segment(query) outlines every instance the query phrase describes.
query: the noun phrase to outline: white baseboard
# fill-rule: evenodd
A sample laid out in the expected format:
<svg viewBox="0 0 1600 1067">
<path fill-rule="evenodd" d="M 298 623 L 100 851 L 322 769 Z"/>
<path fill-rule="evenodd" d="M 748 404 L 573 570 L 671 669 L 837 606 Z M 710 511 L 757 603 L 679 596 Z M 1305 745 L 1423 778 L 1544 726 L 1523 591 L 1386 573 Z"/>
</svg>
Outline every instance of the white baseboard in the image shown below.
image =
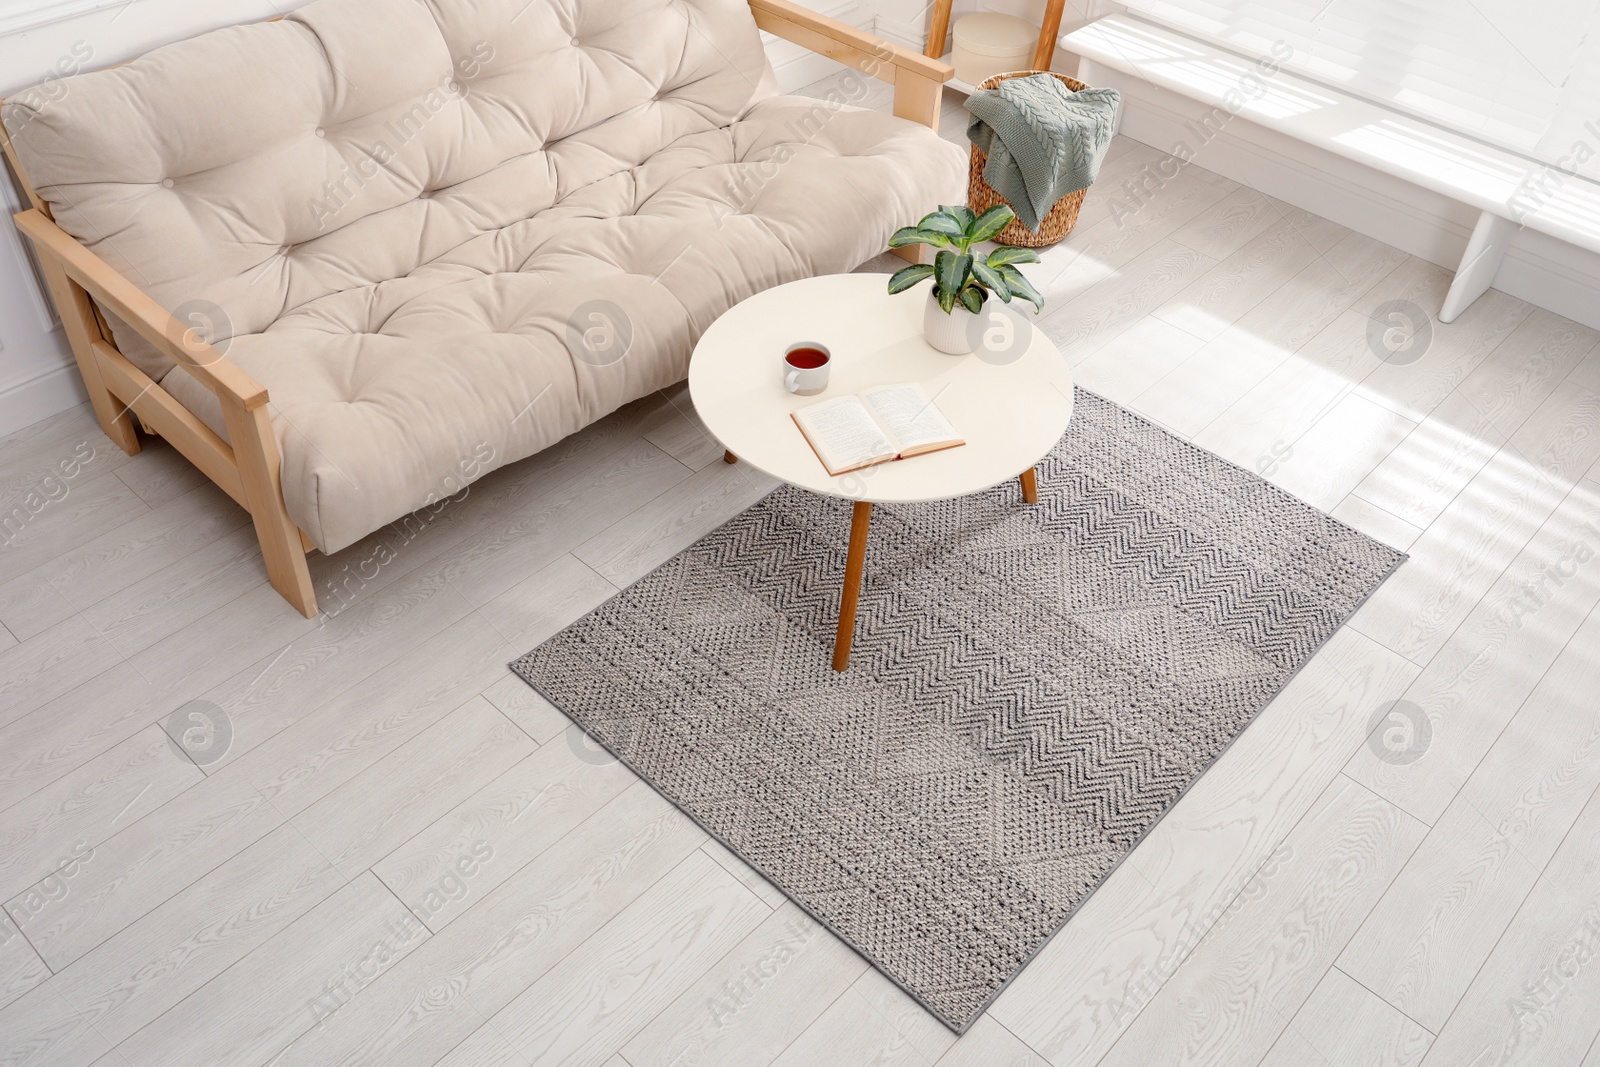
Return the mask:
<svg viewBox="0 0 1600 1067">
<path fill-rule="evenodd" d="M 0 385 L 0 437 L 88 401 L 88 397 L 74 363 L 64 363 L 58 366 L 46 367 L 33 373 Z"/>
<path fill-rule="evenodd" d="M 1118 88 L 1124 94 L 1119 132 L 1166 153 L 1187 145 L 1200 166 L 1452 270 L 1456 269 L 1480 212 L 1471 207 L 1234 116 L 1207 142 L 1196 136 L 1197 119 L 1212 110 L 1185 97 L 1100 65 L 1085 62 L 1082 77 L 1091 84 Z M 1590 327 L 1600 329 L 1600 256 L 1525 228 L 1515 235 L 1493 287 Z"/>
</svg>

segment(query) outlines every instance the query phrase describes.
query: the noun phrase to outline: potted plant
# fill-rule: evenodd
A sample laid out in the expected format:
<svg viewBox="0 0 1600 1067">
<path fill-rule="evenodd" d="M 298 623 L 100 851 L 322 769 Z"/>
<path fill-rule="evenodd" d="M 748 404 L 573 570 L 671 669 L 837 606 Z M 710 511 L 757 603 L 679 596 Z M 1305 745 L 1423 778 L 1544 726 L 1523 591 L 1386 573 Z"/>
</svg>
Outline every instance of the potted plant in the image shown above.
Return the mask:
<svg viewBox="0 0 1600 1067">
<path fill-rule="evenodd" d="M 1032 248 L 1000 247 L 983 254 L 974 254 L 971 246 L 990 239 L 1002 231 L 1015 217 L 1011 207 L 1001 204 L 978 214 L 963 206 L 942 206 L 915 225 L 900 229 L 889 239 L 891 249 L 920 243 L 937 248 L 934 264 L 915 264 L 899 270 L 889 278 L 888 289 L 891 294 L 902 292 L 930 277 L 935 280 L 924 312 L 924 336 L 930 345 L 949 354 L 965 354 L 974 351 L 973 318 L 980 314 L 991 293 L 1008 304 L 1017 296 L 1034 304 L 1035 314 L 1042 310 L 1043 298 L 1016 266 L 1040 260 Z"/>
</svg>

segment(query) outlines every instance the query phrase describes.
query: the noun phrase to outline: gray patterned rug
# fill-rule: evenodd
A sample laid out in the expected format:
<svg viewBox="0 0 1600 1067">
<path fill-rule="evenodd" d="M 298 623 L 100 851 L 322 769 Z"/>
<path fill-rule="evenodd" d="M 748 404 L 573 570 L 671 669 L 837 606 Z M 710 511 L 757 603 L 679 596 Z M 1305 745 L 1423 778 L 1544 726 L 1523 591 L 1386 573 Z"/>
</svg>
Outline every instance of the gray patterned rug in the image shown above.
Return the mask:
<svg viewBox="0 0 1600 1067">
<path fill-rule="evenodd" d="M 851 669 L 839 675 L 829 665 L 850 519 L 850 504 L 785 486 L 512 665 L 513 669 L 667 797 L 850 944 L 951 1028 L 963 1032 L 1191 784 L 1404 557 L 1222 459 L 1186 443 L 1110 402 L 1079 389 L 1070 430 L 1038 470 L 1039 504 L 1024 505 L 1014 481 L 977 496 L 929 505 L 875 507 Z"/>
</svg>

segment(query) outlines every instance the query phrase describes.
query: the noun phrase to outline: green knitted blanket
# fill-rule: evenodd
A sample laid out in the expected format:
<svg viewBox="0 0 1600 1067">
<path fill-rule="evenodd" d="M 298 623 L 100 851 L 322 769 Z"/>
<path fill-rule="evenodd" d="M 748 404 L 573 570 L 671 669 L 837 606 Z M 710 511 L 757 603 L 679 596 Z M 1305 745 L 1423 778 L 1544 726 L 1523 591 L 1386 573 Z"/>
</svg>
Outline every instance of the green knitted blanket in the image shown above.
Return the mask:
<svg viewBox="0 0 1600 1067">
<path fill-rule="evenodd" d="M 987 157 L 983 179 L 1011 204 L 1024 226 L 1037 231 L 1041 221 L 1060 197 L 1093 184 L 1111 139 L 1120 93 L 1114 89 L 1087 89 L 1075 93 L 1052 75 L 1039 74 L 1003 80 L 997 89 L 974 92 L 966 104 L 972 116 L 967 136 Z"/>
</svg>

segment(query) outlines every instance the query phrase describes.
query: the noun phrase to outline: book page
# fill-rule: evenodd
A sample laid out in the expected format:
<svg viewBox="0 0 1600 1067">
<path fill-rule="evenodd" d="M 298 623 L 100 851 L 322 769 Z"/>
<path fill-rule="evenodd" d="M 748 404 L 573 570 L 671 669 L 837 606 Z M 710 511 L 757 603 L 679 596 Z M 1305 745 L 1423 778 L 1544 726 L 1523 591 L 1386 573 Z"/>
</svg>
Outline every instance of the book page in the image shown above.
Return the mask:
<svg viewBox="0 0 1600 1067">
<path fill-rule="evenodd" d="M 793 418 L 829 472 L 836 475 L 896 457 L 897 450 L 857 397 L 846 396 L 807 407 L 794 412 Z"/>
<path fill-rule="evenodd" d="M 873 415 L 889 434 L 902 456 L 932 450 L 934 446 L 947 446 L 962 443 L 961 437 L 919 384 L 911 383 L 877 387 L 863 391 L 860 396 Z"/>
</svg>

